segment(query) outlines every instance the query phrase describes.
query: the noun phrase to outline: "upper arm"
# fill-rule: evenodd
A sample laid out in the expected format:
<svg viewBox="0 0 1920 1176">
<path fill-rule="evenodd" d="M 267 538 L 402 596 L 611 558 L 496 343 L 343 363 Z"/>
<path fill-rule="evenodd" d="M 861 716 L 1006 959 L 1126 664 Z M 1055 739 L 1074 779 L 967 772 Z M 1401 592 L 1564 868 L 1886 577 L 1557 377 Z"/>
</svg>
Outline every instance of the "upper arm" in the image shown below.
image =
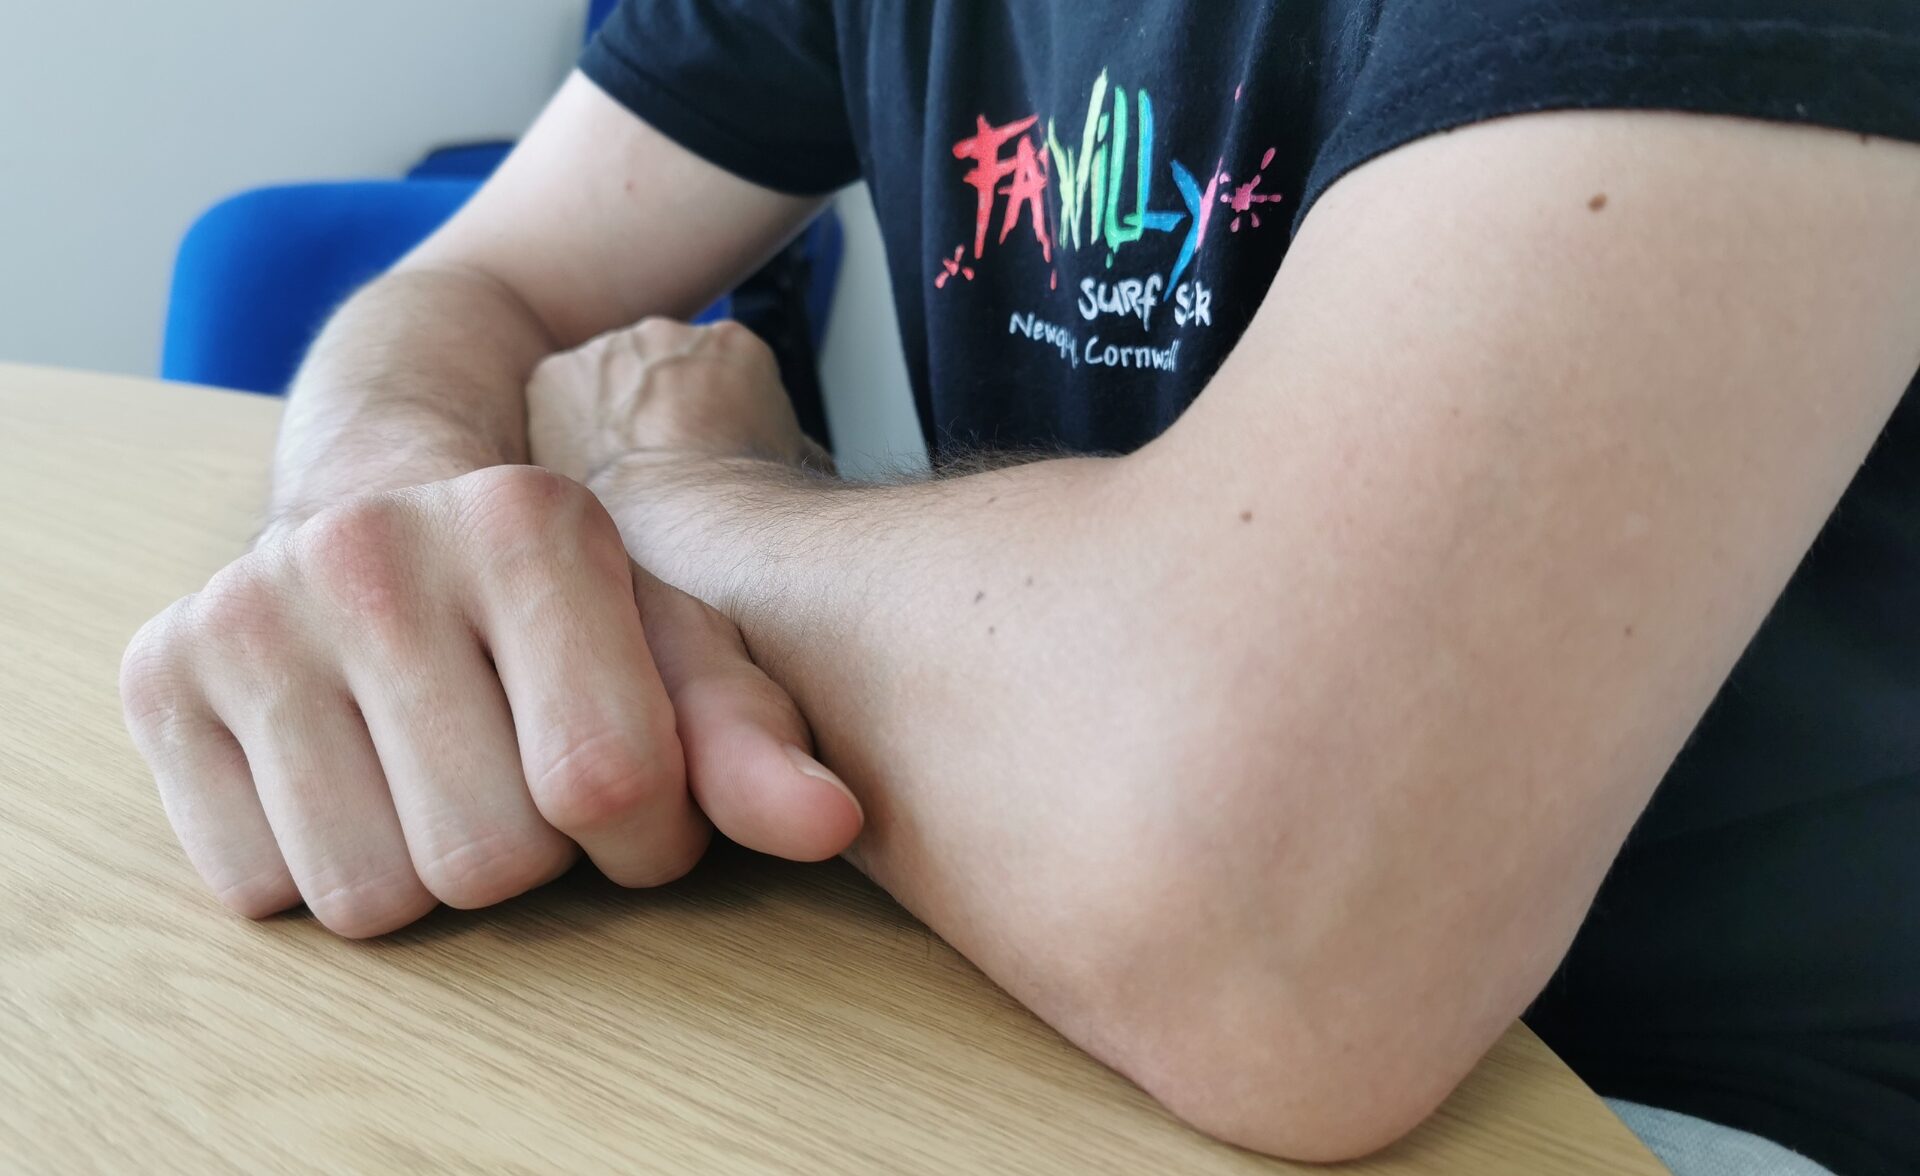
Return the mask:
<svg viewBox="0 0 1920 1176">
<path fill-rule="evenodd" d="M 1157 774 L 1222 782 L 1212 804 L 1169 789 L 1164 823 L 1203 847 L 1172 881 L 1169 902 L 1229 913 L 1175 927 L 1229 945 L 1227 965 L 1197 979 L 1178 943 L 1143 952 L 1132 991 L 1172 993 L 1157 1019 L 1208 1026 L 1119 1061 L 1203 1122 L 1254 1146 L 1337 1155 L 1385 1142 L 1430 1110 L 1536 993 L 1563 954 L 1630 826 L 1823 523 L 1920 364 L 1920 148 L 1805 128 L 1661 114 L 1558 114 L 1489 123 L 1397 150 L 1340 181 L 1311 212 L 1253 327 L 1196 405 L 1166 436 L 1125 463 L 1156 505 L 1161 545 L 1178 556 L 1139 580 L 1142 609 L 1170 599 L 1202 602 L 1195 622 L 1146 639 L 1158 692 L 1219 701 L 1216 717 Z M 1279 1122 L 1272 1069 L 1218 1070 L 1204 1054 L 1252 1038 L 1301 1081 L 1281 1084 L 1320 1133 L 1310 1142 L 1258 1138 Z M 1281 1023 L 1266 1040 L 1246 1026 L 1269 1014 Z"/>
<path fill-rule="evenodd" d="M 575 71 L 507 159 L 464 208 L 401 263 L 401 267 L 448 267 L 480 272 L 513 290 L 562 349 L 654 313 L 688 318 L 763 262 L 821 206 L 821 198 L 780 194 L 723 171 L 655 130 Z"/>
</svg>

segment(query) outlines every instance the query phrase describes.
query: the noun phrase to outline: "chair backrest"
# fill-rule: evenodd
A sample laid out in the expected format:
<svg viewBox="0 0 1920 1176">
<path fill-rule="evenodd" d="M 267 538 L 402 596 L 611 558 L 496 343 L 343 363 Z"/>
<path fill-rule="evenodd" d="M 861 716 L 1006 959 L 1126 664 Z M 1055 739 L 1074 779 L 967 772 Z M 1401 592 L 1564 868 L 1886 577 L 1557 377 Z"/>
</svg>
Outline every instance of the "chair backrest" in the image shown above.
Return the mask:
<svg viewBox="0 0 1920 1176">
<path fill-rule="evenodd" d="M 305 183 L 251 190 L 229 198 L 208 211 L 189 229 L 176 258 L 161 364 L 162 378 L 265 393 L 284 392 L 302 355 L 331 312 L 356 289 L 385 270 L 453 214 L 479 186 L 476 179 Z"/>
</svg>

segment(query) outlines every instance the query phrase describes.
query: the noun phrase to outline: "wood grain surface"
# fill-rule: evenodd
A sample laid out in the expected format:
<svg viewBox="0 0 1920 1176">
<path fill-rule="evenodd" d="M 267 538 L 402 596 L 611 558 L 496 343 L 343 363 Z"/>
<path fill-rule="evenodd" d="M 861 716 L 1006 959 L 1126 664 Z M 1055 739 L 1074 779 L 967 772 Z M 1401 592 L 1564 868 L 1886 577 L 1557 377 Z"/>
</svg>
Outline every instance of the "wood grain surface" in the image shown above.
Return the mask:
<svg viewBox="0 0 1920 1176">
<path fill-rule="evenodd" d="M 504 908 L 442 913 L 381 942 L 343 942 L 297 914 L 254 925 L 227 914 L 205 893 L 175 845 L 148 777 L 122 729 L 114 682 L 121 648 L 142 621 L 239 553 L 255 526 L 278 404 L 265 398 L 117 378 L 0 365 L 0 1169 L 9 1172 L 479 1172 L 862 1173 L 1277 1172 L 1293 1167 L 1205 1140 L 1060 1038 L 846 866 L 794 866 L 720 850 L 685 881 L 655 892 L 624 893 L 583 871 Z M 1516 1025 L 1433 1121 L 1351 1172 L 1546 1176 L 1663 1171 L 1622 1125 L 1525 1029 Z"/>
</svg>

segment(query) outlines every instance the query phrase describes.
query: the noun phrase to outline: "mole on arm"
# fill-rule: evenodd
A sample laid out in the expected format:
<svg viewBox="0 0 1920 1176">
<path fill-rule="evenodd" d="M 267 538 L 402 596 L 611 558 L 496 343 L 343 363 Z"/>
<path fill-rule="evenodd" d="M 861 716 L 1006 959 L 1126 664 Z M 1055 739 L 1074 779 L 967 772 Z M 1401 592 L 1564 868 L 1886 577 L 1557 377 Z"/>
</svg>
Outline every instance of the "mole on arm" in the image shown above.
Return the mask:
<svg viewBox="0 0 1920 1176">
<path fill-rule="evenodd" d="M 986 594 L 984 589 L 977 591 L 973 603 L 978 604 L 982 602 Z"/>
<path fill-rule="evenodd" d="M 1605 193 L 1597 193 L 1587 202 L 1587 206 L 1591 211 L 1598 212 L 1606 207 L 1608 199 Z"/>
<path fill-rule="evenodd" d="M 1251 523 L 1253 516 L 1253 512 L 1249 509 L 1244 509 L 1239 513 L 1239 518 L 1242 523 Z"/>
</svg>

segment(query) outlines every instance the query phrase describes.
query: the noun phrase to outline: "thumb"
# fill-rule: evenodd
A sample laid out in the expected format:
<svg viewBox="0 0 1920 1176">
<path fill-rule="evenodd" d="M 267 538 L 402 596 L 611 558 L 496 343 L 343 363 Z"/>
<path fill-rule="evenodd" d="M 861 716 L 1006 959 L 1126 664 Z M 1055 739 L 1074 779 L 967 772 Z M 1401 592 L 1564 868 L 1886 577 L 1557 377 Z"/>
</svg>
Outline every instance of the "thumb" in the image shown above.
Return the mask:
<svg viewBox="0 0 1920 1176">
<path fill-rule="evenodd" d="M 840 779 L 810 755 L 811 735 L 793 700 L 752 661 L 734 624 L 715 609 L 635 566 L 635 595 L 649 647 L 673 707 L 686 761 L 688 784 L 696 803 L 720 832 L 750 849 L 797 861 L 825 860 L 847 849 L 860 830 L 864 816 L 858 802 Z"/>
</svg>

